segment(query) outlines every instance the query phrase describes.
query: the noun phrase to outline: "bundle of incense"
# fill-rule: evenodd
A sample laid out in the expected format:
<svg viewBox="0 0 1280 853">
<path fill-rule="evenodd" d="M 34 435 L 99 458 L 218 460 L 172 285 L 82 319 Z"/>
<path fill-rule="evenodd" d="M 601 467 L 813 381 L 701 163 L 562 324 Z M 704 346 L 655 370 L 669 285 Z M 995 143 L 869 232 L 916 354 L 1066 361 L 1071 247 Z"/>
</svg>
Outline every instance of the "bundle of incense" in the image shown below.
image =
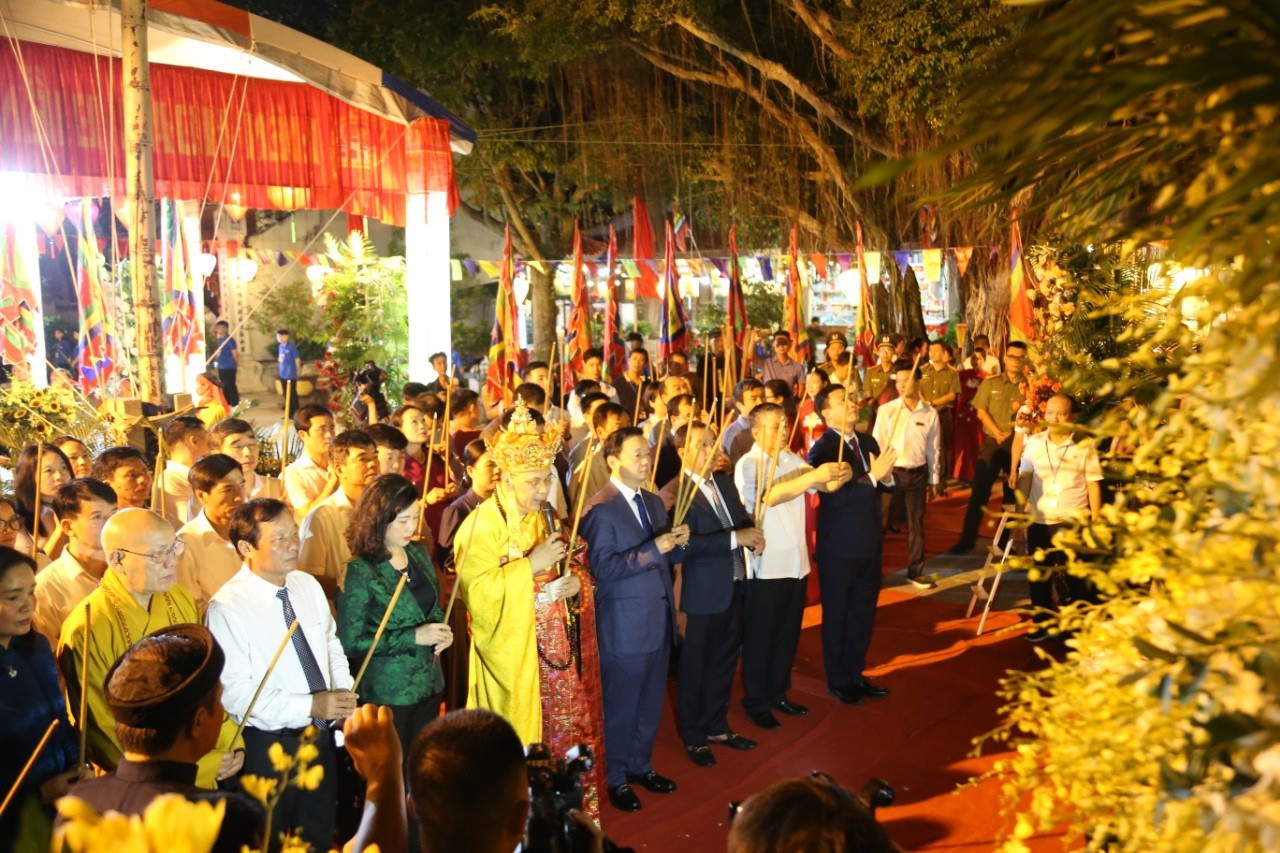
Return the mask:
<svg viewBox="0 0 1280 853">
<path fill-rule="evenodd" d="M 682 505 L 679 501 L 679 495 L 673 518 L 674 525 L 678 526 L 683 524 L 695 498 L 699 487 L 699 483 L 706 480 L 713 466 L 717 455 L 714 445 L 707 449 L 703 465 L 696 482 L 687 477 L 682 480 L 681 485 L 688 484 Z"/>
<path fill-rule="evenodd" d="M 568 549 L 564 564 L 566 571 L 572 564 L 577 537 L 586 496 L 585 482 L 580 481 L 577 497 Z M 582 464 L 582 473 L 580 477 L 585 478 L 595 455 L 599 452 L 602 446 L 602 442 L 595 442 L 588 445 L 588 451 Z"/>
</svg>

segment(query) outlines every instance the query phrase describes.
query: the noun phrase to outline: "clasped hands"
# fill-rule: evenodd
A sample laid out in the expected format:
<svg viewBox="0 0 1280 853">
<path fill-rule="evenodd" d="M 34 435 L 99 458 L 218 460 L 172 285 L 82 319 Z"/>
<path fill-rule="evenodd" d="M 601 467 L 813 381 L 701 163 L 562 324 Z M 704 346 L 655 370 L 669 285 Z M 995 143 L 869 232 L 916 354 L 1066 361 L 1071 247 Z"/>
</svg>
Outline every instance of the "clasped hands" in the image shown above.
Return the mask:
<svg viewBox="0 0 1280 853">
<path fill-rule="evenodd" d="M 690 531 L 688 525 L 676 525 L 669 531 L 658 536 L 653 539 L 660 552 L 665 555 L 677 547 L 685 545 L 689 542 Z"/>
</svg>

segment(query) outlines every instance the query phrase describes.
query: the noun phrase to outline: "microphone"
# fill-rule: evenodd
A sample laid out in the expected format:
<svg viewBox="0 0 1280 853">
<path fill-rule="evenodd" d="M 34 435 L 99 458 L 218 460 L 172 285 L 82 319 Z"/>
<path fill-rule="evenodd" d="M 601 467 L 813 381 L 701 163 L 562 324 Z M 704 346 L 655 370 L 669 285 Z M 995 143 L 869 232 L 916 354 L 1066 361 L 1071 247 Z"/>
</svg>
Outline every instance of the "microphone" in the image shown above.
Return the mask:
<svg viewBox="0 0 1280 853">
<path fill-rule="evenodd" d="M 548 501 L 544 502 L 541 512 L 548 530 L 558 534 L 561 530 L 559 519 L 552 504 Z"/>
</svg>

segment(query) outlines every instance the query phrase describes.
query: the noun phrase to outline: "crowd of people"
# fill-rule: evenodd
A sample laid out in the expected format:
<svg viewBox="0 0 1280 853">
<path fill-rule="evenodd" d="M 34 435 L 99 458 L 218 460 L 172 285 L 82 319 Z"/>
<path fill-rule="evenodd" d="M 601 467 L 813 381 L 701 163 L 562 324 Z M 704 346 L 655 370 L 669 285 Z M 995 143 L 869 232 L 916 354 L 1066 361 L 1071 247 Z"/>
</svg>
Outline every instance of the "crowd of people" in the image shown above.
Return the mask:
<svg viewBox="0 0 1280 853">
<path fill-rule="evenodd" d="M 584 742 L 595 756 L 583 780 L 583 825 L 598 821 L 604 800 L 623 811 L 640 811 L 644 794 L 676 795 L 678 783 L 652 764 L 669 674 L 674 662 L 677 729 L 693 766 L 713 767 L 719 750 L 754 750 L 759 744 L 730 725 L 731 684 L 741 664 L 744 716 L 765 733 L 809 712 L 789 693 L 810 573 L 816 571 L 823 609 L 821 636 L 826 685 L 833 700 L 851 706 L 890 695 L 863 674 L 874 629 L 885 528 L 905 518 L 909 581 L 925 587 L 923 536 L 926 502 L 944 493 L 962 447 L 963 405 L 982 428 L 961 550 L 972 548 L 990 488 L 1019 469 L 1038 514 L 1040 548 L 1075 507 L 1096 508 L 1097 455 L 1071 441 L 1069 398 L 1053 398 L 1049 431 L 1010 448 L 1025 353 L 1010 344 L 1000 374 L 988 376 L 990 352 L 974 351 L 978 387 L 969 402 L 948 344 L 879 339 L 877 364 L 860 372 L 841 333 L 827 335 L 825 361 L 808 368 L 792 356 L 790 334 L 778 331 L 769 355 L 749 360 L 739 375 L 717 340 L 695 374 L 683 352 L 652 366 L 642 340 L 633 346 L 625 373 L 605 381 L 602 352 L 589 349 L 571 385 L 544 361 L 527 364 L 518 385 L 492 407 L 452 377 L 442 356 L 432 385 L 408 383 L 393 410 L 370 372 L 356 422 L 344 430 L 329 407 L 309 404 L 290 409 L 302 450 L 277 479 L 259 473 L 259 441 L 250 422 L 237 418 L 170 417 L 163 431 L 164 459 L 156 484 L 147 457 L 130 445 L 94 453 L 70 436 L 16 454 L 15 498 L 0 500 L 0 664 L 14 688 L 0 697 L 0 779 L 8 787 L 52 720 L 56 725 L 0 830 L 34 832 L 53 801 L 69 792 L 99 807 L 137 813 L 159 792 L 218 797 L 246 776 L 276 777 L 280 749 L 324 770 L 318 785 L 292 788 L 276 802 L 271 823 L 324 850 L 348 838 L 403 837 L 386 849 L 513 849 L 527 813 L 522 745 L 545 743 L 555 757 Z M 823 785 L 809 780 L 747 807 L 747 815 L 809 796 L 840 812 Z M 408 784 L 416 832 L 386 816 Z M 466 831 L 493 838 L 461 844 L 455 817 L 488 815 Z M 237 823 L 236 840 L 254 844 L 260 816 Z M 1036 604 L 1052 607 L 1052 589 L 1040 587 Z M 769 821 L 754 817 L 741 823 L 771 832 Z M 221 374 L 234 390 L 234 361 Z"/>
</svg>

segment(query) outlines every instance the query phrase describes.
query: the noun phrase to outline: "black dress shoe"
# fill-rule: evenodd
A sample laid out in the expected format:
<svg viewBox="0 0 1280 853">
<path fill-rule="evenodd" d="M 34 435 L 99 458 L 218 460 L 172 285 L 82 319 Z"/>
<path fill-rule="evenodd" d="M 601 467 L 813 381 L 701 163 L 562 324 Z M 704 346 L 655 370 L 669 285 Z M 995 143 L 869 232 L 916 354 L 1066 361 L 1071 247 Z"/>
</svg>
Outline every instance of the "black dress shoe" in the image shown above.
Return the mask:
<svg viewBox="0 0 1280 853">
<path fill-rule="evenodd" d="M 791 716 L 803 716 L 807 714 L 809 709 L 807 707 L 794 703 L 787 699 L 784 699 L 774 704 L 774 709 Z"/>
<path fill-rule="evenodd" d="M 608 798 L 613 807 L 622 811 L 633 812 L 641 810 L 642 806 L 641 802 L 628 783 L 608 790 Z"/>
<path fill-rule="evenodd" d="M 714 766 L 717 762 L 709 746 L 705 744 L 696 746 L 686 746 L 686 750 L 690 758 L 697 766 L 708 767 Z"/>
<path fill-rule="evenodd" d="M 954 555 L 962 555 L 967 554 L 975 548 L 975 543 L 962 540 L 954 544 L 946 553 Z"/>
<path fill-rule="evenodd" d="M 763 729 L 776 729 L 781 727 L 781 723 L 774 714 L 767 710 L 758 712 L 751 712 L 747 715 L 755 725 Z"/>
<path fill-rule="evenodd" d="M 861 693 L 862 696 L 869 698 L 882 698 L 887 696 L 891 693 L 889 689 L 876 685 L 867 679 L 863 679 L 853 685 L 853 689 Z"/>
<path fill-rule="evenodd" d="M 642 786 L 651 792 L 662 794 L 674 793 L 677 789 L 676 783 L 672 780 L 662 776 L 652 769 L 645 774 L 638 776 L 628 776 L 628 781 Z"/>
<path fill-rule="evenodd" d="M 734 732 L 730 731 L 723 738 L 709 738 L 708 742 L 715 745 L 724 746 L 741 751 L 746 751 L 754 749 L 758 746 L 757 742 L 741 736 Z"/>
<path fill-rule="evenodd" d="M 864 698 L 862 692 L 855 687 L 839 688 L 832 687 L 828 691 L 830 694 L 844 704 L 853 705 L 860 704 Z"/>
</svg>

